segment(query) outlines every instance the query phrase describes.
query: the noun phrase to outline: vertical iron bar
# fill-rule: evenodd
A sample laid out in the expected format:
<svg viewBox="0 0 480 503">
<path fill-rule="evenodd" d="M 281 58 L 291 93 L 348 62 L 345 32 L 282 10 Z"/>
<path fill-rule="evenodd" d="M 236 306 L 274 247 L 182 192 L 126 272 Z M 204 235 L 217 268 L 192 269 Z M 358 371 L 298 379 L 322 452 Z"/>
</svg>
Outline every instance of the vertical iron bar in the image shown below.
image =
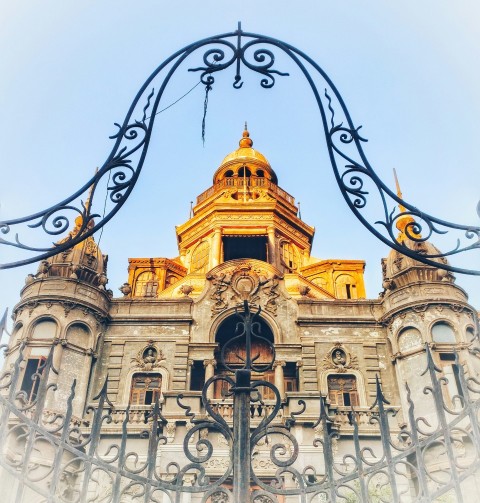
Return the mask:
<svg viewBox="0 0 480 503">
<path fill-rule="evenodd" d="M 416 421 L 414 411 L 414 404 L 411 398 L 411 392 L 407 383 L 405 383 L 407 394 L 407 400 L 409 405 L 408 414 L 411 432 L 411 439 L 415 449 L 416 462 L 415 463 L 417 469 L 418 481 L 421 492 L 421 496 L 418 503 L 428 502 L 430 501 L 424 456 L 423 456 L 421 443 L 418 434 Z"/>
<path fill-rule="evenodd" d="M 358 425 L 354 408 L 352 406 L 352 421 L 354 429 L 353 436 L 355 451 L 355 456 L 357 468 L 358 479 L 360 486 L 360 491 L 362 500 L 362 503 L 368 503 L 369 501 L 368 493 L 367 488 L 365 482 L 365 476 L 363 466 L 362 454 L 361 449 L 359 437 Z"/>
<path fill-rule="evenodd" d="M 385 460 L 386 460 L 390 485 L 392 489 L 392 501 L 395 503 L 399 503 L 399 496 L 395 474 L 396 474 L 395 467 L 395 462 L 392 453 L 390 441 L 390 428 L 388 420 L 388 410 L 385 409 L 384 404 L 390 404 L 385 398 L 382 391 L 378 375 L 377 373 L 376 378 L 376 401 L 373 405 L 378 407 L 380 431 Z"/>
<path fill-rule="evenodd" d="M 236 370 L 236 381 L 234 389 L 233 432 L 233 499 L 235 503 L 245 503 L 250 501 L 250 397 L 251 371 L 246 369 Z"/>
<path fill-rule="evenodd" d="M 70 430 L 70 424 L 72 416 L 73 402 L 75 396 L 76 380 L 74 378 L 69 397 L 67 401 L 67 409 L 64 417 L 64 421 L 59 441 L 56 445 L 56 451 L 53 464 L 54 469 L 51 482 L 49 486 L 49 493 L 48 503 L 56 503 L 55 495 L 59 479 L 61 475 L 60 471 L 64 450 L 64 446 L 67 441 Z"/>
</svg>

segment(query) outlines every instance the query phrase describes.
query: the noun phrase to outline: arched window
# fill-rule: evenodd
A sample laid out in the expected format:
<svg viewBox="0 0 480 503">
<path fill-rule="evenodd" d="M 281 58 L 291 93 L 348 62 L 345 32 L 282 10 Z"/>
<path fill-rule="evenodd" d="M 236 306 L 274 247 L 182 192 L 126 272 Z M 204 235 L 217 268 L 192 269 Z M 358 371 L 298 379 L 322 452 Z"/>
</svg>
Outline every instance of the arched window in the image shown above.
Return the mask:
<svg viewBox="0 0 480 503">
<path fill-rule="evenodd" d="M 88 344 L 90 337 L 90 332 L 86 326 L 82 324 L 76 323 L 72 325 L 67 329 L 66 337 L 69 342 L 78 346 L 85 346 L 85 344 Z"/>
<path fill-rule="evenodd" d="M 216 336 L 216 340 L 218 347 L 215 353 L 215 359 L 217 363 L 216 375 L 232 375 L 221 363 L 221 351 L 224 345 L 231 339 L 236 336 L 236 327 L 239 320 L 237 316 L 233 315 L 224 320 L 219 327 Z M 245 351 L 245 339 L 239 341 L 239 343 L 228 347 L 225 353 L 225 360 L 228 365 L 233 368 L 242 368 L 246 354 Z M 267 343 L 253 336 L 251 342 L 251 354 L 255 357 L 259 356 L 255 361 L 255 365 L 259 365 L 271 363 L 273 355 L 270 348 Z M 267 323 L 261 317 L 258 321 L 260 324 L 260 336 L 273 343 L 273 334 Z M 224 381 L 216 381 L 215 385 L 214 394 L 215 398 L 224 398 L 228 390 L 228 384 Z M 274 382 L 274 371 L 270 370 L 260 374 L 255 373 L 255 379 Z M 262 388 L 261 391 L 264 399 L 269 399 L 274 397 L 268 388 Z"/>
<path fill-rule="evenodd" d="M 33 339 L 48 339 L 50 340 L 55 338 L 57 331 L 57 326 L 56 322 L 50 319 L 43 319 L 36 323 L 33 329 L 32 336 Z"/>
<path fill-rule="evenodd" d="M 433 341 L 439 343 L 448 343 L 453 344 L 456 342 L 455 333 L 451 325 L 446 322 L 441 321 L 434 324 L 431 331 Z"/>
<path fill-rule="evenodd" d="M 288 242 L 283 242 L 281 246 L 282 258 L 285 265 L 291 270 L 296 270 L 299 266 L 299 256 L 298 252 L 296 248 L 292 243 Z"/>
<path fill-rule="evenodd" d="M 191 263 L 191 271 L 196 272 L 205 272 L 207 266 L 208 266 L 210 246 L 207 241 L 203 241 L 197 245 L 192 254 Z"/>
<path fill-rule="evenodd" d="M 243 166 L 239 169 L 238 173 L 238 176 L 241 177 L 249 177 L 251 176 L 251 172 L 249 168 L 248 167 L 244 167 Z"/>
<path fill-rule="evenodd" d="M 145 373 L 141 374 L 133 374 L 130 399 L 130 405 L 151 405 L 157 398 L 160 399 L 161 393 L 162 375 L 157 373 Z"/>
<path fill-rule="evenodd" d="M 359 406 L 359 396 L 358 394 L 356 377 L 354 375 L 346 374 L 334 374 L 328 376 L 327 382 L 328 384 L 328 394 L 331 406 Z"/>
<path fill-rule="evenodd" d="M 400 351 L 407 351 L 413 348 L 421 346 L 423 342 L 421 334 L 419 330 L 415 328 L 411 327 L 407 327 L 400 332 L 398 339 L 398 347 Z"/>
<path fill-rule="evenodd" d="M 346 274 L 340 274 L 335 281 L 336 289 L 336 293 L 338 298 L 355 299 L 357 298 L 357 293 L 356 282 L 352 275 Z"/>
<path fill-rule="evenodd" d="M 158 279 L 155 273 L 151 271 L 147 271 L 140 273 L 137 277 L 135 285 L 135 296 L 140 297 L 155 297 L 158 289 Z"/>
</svg>

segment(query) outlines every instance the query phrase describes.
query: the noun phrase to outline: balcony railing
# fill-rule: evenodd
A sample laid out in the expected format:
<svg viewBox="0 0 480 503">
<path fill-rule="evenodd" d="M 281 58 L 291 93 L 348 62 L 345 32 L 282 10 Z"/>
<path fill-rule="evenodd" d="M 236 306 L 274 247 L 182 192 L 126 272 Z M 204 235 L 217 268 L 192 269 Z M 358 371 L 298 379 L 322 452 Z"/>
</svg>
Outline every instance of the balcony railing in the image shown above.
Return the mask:
<svg viewBox="0 0 480 503">
<path fill-rule="evenodd" d="M 198 196 L 197 199 L 197 204 L 199 204 L 207 199 L 217 192 L 227 187 L 250 188 L 258 187 L 267 189 L 294 206 L 295 198 L 266 178 L 262 177 L 254 177 L 250 176 L 245 178 L 237 177 L 228 177 L 221 180 Z"/>
</svg>

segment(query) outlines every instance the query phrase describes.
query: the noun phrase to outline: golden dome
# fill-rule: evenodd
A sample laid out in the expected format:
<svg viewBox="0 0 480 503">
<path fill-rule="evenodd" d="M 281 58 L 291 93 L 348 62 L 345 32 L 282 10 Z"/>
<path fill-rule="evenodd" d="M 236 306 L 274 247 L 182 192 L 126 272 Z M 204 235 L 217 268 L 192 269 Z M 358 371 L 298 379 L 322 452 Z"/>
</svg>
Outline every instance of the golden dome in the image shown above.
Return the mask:
<svg viewBox="0 0 480 503">
<path fill-rule="evenodd" d="M 226 156 L 215 173 L 213 179 L 214 184 L 225 178 L 239 176 L 238 169 L 244 166 L 249 170 L 248 176 L 266 177 L 277 185 L 277 177 L 265 156 L 258 151 L 252 148 L 253 142 L 245 124 L 245 129 L 239 142 L 239 148 Z"/>
</svg>

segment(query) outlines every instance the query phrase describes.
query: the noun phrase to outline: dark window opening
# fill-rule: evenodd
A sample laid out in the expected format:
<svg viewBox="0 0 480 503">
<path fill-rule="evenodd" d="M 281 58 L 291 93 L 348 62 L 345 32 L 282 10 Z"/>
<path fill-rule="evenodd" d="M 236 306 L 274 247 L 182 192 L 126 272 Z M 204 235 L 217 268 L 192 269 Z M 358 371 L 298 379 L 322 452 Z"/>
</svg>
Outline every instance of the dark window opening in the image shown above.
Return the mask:
<svg viewBox="0 0 480 503">
<path fill-rule="evenodd" d="M 264 176 L 264 171 L 262 170 L 257 170 L 256 175 L 259 177 L 264 177 L 265 175 Z"/>
<path fill-rule="evenodd" d="M 190 389 L 192 391 L 202 391 L 205 381 L 205 369 L 203 361 L 194 361 L 191 368 Z"/>
<path fill-rule="evenodd" d="M 39 386 L 40 380 L 39 376 L 42 374 L 43 370 L 42 366 L 45 362 L 45 358 L 42 357 L 38 358 L 32 358 L 28 359 L 23 378 L 21 387 L 21 391 L 25 393 L 27 397 L 27 402 L 33 402 L 36 398 Z"/>
<path fill-rule="evenodd" d="M 251 172 L 249 168 L 245 167 L 241 167 L 238 172 L 238 176 L 241 177 L 249 177 L 251 176 Z"/>
<path fill-rule="evenodd" d="M 442 361 L 448 361 L 455 362 L 455 355 L 452 353 L 441 353 L 439 354 L 441 362 Z"/>
<path fill-rule="evenodd" d="M 229 170 L 225 172 L 225 177 L 233 177 L 234 173 L 232 170 Z"/>
<path fill-rule="evenodd" d="M 349 406 L 351 405 L 350 394 L 351 393 L 343 393 L 343 405 L 345 406 Z"/>
<path fill-rule="evenodd" d="M 255 259 L 267 262 L 267 236 L 253 236 L 249 237 L 241 236 L 237 237 L 233 236 L 227 236 L 223 238 L 223 249 L 224 261 L 245 258 Z"/>
<path fill-rule="evenodd" d="M 287 362 L 284 368 L 284 374 L 285 392 L 293 392 L 298 391 L 298 374 L 297 367 L 295 362 Z"/>
<path fill-rule="evenodd" d="M 351 286 L 350 284 L 346 284 L 346 294 L 348 299 L 349 299 L 353 298 L 351 296 Z"/>
</svg>

